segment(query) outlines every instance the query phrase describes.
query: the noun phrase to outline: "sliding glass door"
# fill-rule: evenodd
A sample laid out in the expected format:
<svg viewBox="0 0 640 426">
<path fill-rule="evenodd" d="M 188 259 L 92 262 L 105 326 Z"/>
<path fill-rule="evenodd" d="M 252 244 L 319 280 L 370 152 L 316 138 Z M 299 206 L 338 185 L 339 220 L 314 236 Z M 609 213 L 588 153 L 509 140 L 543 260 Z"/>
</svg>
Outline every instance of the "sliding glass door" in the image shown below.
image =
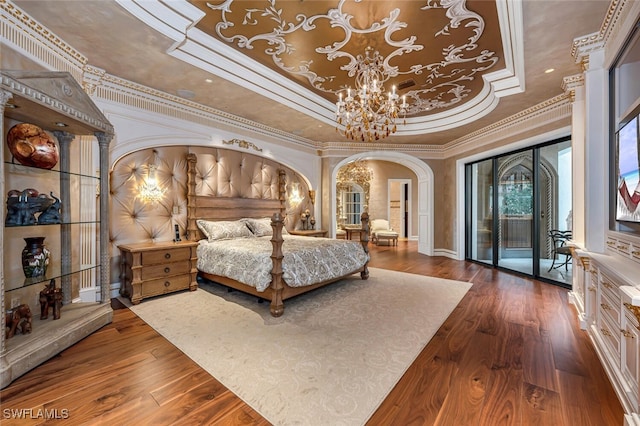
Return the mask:
<svg viewBox="0 0 640 426">
<path fill-rule="evenodd" d="M 468 249 L 470 252 L 468 256 L 478 261 L 486 263 L 493 264 L 493 160 L 488 160 L 472 164 L 467 170 L 467 194 L 471 196 L 467 203 L 468 241 L 469 239 Z"/>
<path fill-rule="evenodd" d="M 482 160 L 466 165 L 466 258 L 570 286 L 572 277 L 570 257 L 558 253 L 557 247 L 564 243 L 554 240 L 560 230 L 564 237 L 571 238 L 571 140 L 566 139 Z"/>
</svg>

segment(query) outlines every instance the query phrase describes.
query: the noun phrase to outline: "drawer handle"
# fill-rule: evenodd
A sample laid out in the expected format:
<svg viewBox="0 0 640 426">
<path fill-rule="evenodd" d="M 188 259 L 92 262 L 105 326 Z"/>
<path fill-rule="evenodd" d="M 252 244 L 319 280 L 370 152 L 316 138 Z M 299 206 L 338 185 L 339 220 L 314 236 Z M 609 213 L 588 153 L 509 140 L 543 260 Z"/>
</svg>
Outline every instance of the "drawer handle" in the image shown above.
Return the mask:
<svg viewBox="0 0 640 426">
<path fill-rule="evenodd" d="M 613 246 L 617 244 L 613 241 L 607 241 L 607 245 L 609 246 Z"/>
<path fill-rule="evenodd" d="M 608 304 L 604 303 L 601 303 L 601 307 L 606 310 L 611 310 L 611 308 Z"/>
<path fill-rule="evenodd" d="M 608 288 L 609 289 L 613 289 L 613 285 L 607 282 L 605 282 L 603 281 L 602 283 L 604 287 Z"/>
<path fill-rule="evenodd" d="M 171 258 L 171 254 L 169 253 L 165 253 L 165 259 L 169 259 Z"/>
<path fill-rule="evenodd" d="M 169 267 L 165 267 L 164 270 L 165 273 L 169 273 L 170 272 L 170 268 Z"/>
<path fill-rule="evenodd" d="M 635 337 L 632 333 L 625 329 L 621 329 L 621 333 L 622 333 L 624 337 L 629 338 L 635 338 Z"/>
<path fill-rule="evenodd" d="M 606 336 L 611 336 L 611 334 L 608 330 L 601 328 L 601 333 Z"/>
<path fill-rule="evenodd" d="M 632 255 L 635 256 L 636 256 L 640 257 L 640 251 L 632 251 Z"/>
<path fill-rule="evenodd" d="M 169 287 L 170 286 L 170 282 L 169 281 L 165 281 L 164 285 L 165 287 Z"/>
<path fill-rule="evenodd" d="M 591 285 L 588 289 L 589 291 L 594 292 L 596 291 L 596 287 L 592 286 Z"/>
</svg>

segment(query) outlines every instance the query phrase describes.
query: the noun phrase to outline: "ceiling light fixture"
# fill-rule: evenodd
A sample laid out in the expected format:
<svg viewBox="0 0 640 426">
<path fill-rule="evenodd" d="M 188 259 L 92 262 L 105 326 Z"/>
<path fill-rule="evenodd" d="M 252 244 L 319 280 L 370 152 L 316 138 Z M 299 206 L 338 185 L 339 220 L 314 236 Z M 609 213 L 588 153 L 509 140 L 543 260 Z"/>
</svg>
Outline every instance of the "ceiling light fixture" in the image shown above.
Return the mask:
<svg viewBox="0 0 640 426">
<path fill-rule="evenodd" d="M 402 103 L 398 102 L 399 98 L 394 85 L 385 97 L 385 90 L 383 85 L 390 77 L 385 70 L 383 56 L 378 52 L 367 46 L 364 55 L 357 55 L 355 67 L 350 71 L 349 75 L 355 74 L 355 90 L 350 87 L 339 92 L 339 99 L 336 105 L 336 130 L 342 135 L 350 139 L 370 142 L 384 138 L 397 131 L 396 122 L 399 116 L 403 116 L 403 123 L 407 124 L 405 120 L 407 110 L 406 97 L 402 96 Z M 346 96 L 343 100 L 343 93 L 346 89 Z"/>
</svg>

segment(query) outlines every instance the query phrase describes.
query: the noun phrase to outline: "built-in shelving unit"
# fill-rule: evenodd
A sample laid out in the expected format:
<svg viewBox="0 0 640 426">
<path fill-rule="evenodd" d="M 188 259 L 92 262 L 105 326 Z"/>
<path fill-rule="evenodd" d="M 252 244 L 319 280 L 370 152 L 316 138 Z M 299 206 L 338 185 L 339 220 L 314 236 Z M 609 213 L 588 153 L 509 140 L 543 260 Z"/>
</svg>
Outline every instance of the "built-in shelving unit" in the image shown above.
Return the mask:
<svg viewBox="0 0 640 426">
<path fill-rule="evenodd" d="M 0 302 L 6 313 L 20 304 L 30 306 L 32 329 L 30 333 L 17 333 L 8 339 L 5 335 L 6 317 L 2 315 L 3 332 L 0 337 L 0 384 L 3 388 L 16 378 L 111 321 L 108 239 L 108 199 L 99 195 L 108 193 L 108 179 L 100 179 L 108 174 L 108 146 L 113 134 L 113 127 L 70 74 L 62 72 L 29 72 L 0 70 L 0 108 L 3 118 L 0 127 L 2 136 L 0 193 L 5 197 L 1 215 L 3 230 L 0 234 L 3 250 L 3 260 L 0 266 Z M 9 129 L 20 122 L 37 125 L 57 140 L 60 161 L 52 168 L 48 169 L 21 164 L 13 158 L 7 146 L 6 140 Z M 30 188 L 36 189 L 40 194 L 60 199 L 60 223 L 18 225 L 6 224 L 8 191 L 22 191 Z M 27 237 L 43 237 L 50 256 L 45 276 L 26 278 L 22 268 L 21 254 Z M 60 318 L 54 320 L 51 313 L 47 319 L 40 319 L 40 292 L 52 282 L 63 292 L 63 302 Z"/>
</svg>

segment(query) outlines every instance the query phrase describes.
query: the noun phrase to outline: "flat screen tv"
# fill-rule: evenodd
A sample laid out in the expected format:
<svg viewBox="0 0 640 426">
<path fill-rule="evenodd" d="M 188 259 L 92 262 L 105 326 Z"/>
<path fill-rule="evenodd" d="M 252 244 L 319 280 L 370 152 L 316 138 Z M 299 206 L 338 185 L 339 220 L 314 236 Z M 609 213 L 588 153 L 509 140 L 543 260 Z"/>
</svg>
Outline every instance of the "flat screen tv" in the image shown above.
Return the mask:
<svg viewBox="0 0 640 426">
<path fill-rule="evenodd" d="M 626 222 L 640 223 L 640 159 L 639 118 L 637 114 L 620 129 L 617 134 L 617 153 L 616 157 L 617 161 L 618 180 L 617 191 L 617 209 L 616 220 Z"/>
</svg>

